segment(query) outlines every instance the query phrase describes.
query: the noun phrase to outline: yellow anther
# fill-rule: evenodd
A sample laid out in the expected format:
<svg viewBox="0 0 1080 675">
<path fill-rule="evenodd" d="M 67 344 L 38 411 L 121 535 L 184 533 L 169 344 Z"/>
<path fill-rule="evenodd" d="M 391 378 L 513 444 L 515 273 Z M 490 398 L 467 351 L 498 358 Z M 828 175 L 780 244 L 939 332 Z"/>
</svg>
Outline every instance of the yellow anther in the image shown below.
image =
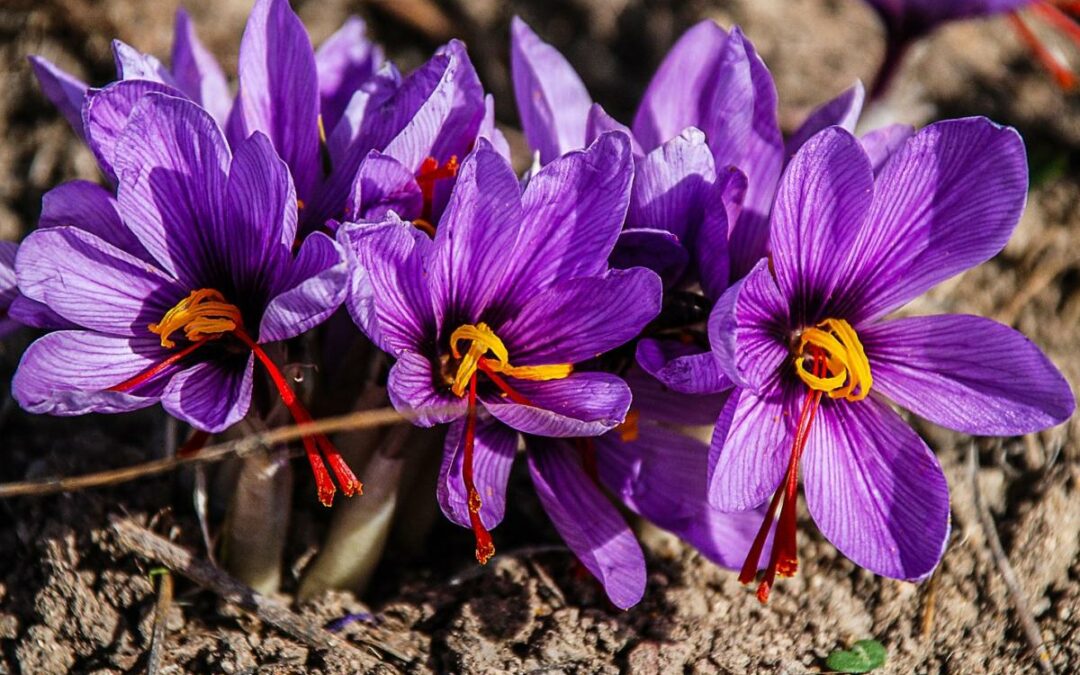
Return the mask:
<svg viewBox="0 0 1080 675">
<path fill-rule="evenodd" d="M 325 128 L 324 121 L 322 114 L 317 115 L 317 122 L 320 144 L 324 146 L 327 145 L 327 136 Z"/>
<path fill-rule="evenodd" d="M 501 339 L 484 322 L 475 325 L 467 324 L 460 326 L 451 334 L 450 345 L 454 358 L 460 360 L 451 389 L 456 396 L 463 396 L 469 381 L 475 374 L 482 357 L 488 370 L 522 380 L 540 381 L 562 379 L 570 375 L 573 369 L 572 364 L 566 363 L 561 364 L 514 366 L 510 364 L 508 351 Z M 464 340 L 470 343 L 467 351 L 463 354 L 458 346 Z"/>
<path fill-rule="evenodd" d="M 173 348 L 176 344 L 168 338 L 174 332 L 183 329 L 187 340 L 195 342 L 218 337 L 222 334 L 231 332 L 242 325 L 242 317 L 239 309 L 226 301 L 221 293 L 212 289 L 200 289 L 192 292 L 167 312 L 159 323 L 150 324 L 147 329 L 161 337 L 160 343 L 163 348 Z"/>
<path fill-rule="evenodd" d="M 614 428 L 619 435 L 621 442 L 633 442 L 638 440 L 639 436 L 639 423 L 640 415 L 639 411 L 635 409 L 631 409 L 627 414 L 625 420 L 619 425 Z"/>
<path fill-rule="evenodd" d="M 426 233 L 429 237 L 434 238 L 436 233 L 435 226 L 427 220 L 420 218 L 412 220 L 413 225 L 418 229 Z"/>
<path fill-rule="evenodd" d="M 859 401 L 866 397 L 872 388 L 873 380 L 868 359 L 856 332 L 849 323 L 841 319 L 827 319 L 814 327 L 805 329 L 800 336 L 795 365 L 799 377 L 812 389 L 825 392 L 833 399 L 843 398 L 849 401 Z M 815 349 L 826 356 L 826 373 L 820 376 L 813 374 L 811 354 L 807 347 Z"/>
</svg>

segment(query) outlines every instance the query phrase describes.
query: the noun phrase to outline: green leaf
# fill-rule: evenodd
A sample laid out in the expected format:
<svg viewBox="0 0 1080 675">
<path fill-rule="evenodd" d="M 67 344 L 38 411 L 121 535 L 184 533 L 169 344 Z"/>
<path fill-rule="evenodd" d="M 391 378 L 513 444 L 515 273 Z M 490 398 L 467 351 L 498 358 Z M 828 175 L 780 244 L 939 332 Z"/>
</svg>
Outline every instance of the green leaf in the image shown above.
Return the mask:
<svg viewBox="0 0 1080 675">
<path fill-rule="evenodd" d="M 887 650 L 880 642 L 871 639 L 857 641 L 849 651 L 837 650 L 830 654 L 826 661 L 827 667 L 834 671 L 845 673 L 866 673 L 881 667 L 885 664 L 887 657 Z"/>
</svg>

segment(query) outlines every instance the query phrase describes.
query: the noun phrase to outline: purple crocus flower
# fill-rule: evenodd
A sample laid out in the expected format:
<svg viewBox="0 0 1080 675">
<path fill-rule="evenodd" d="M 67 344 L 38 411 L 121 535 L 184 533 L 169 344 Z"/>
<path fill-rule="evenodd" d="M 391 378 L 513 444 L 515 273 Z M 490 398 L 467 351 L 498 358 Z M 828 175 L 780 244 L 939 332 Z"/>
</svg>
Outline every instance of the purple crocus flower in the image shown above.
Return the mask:
<svg viewBox="0 0 1080 675">
<path fill-rule="evenodd" d="M 137 103 L 115 144 L 113 162 L 118 180 L 117 198 L 81 182 L 60 187 L 46 198 L 47 225 L 30 234 L 19 248 L 16 264 L 19 291 L 28 301 L 48 308 L 71 327 L 40 337 L 24 354 L 13 381 L 13 397 L 29 412 L 62 415 L 135 410 L 160 402 L 169 413 L 206 432 L 218 433 L 243 418 L 251 405 L 254 363 L 259 360 L 299 424 L 312 420 L 267 352 L 268 345 L 297 336 L 325 320 L 343 300 L 348 265 L 333 239 L 314 233 L 294 252 L 297 212 L 295 192 L 288 170 L 264 135 L 255 133 L 231 153 L 218 126 L 204 109 L 185 99 L 150 93 Z M 329 504 L 335 489 L 323 461 L 328 461 L 346 495 L 360 491 L 360 485 L 326 437 L 318 433 L 304 438 L 322 502 Z"/>
<path fill-rule="evenodd" d="M 725 293 L 710 316 L 710 342 L 725 372 L 738 385 L 717 421 L 710 458 L 710 494 L 715 506 L 732 512 L 756 507 L 774 496 L 740 579 L 753 581 L 762 545 L 782 500 L 775 544 L 757 596 L 764 602 L 777 574 L 788 576 L 796 572 L 796 489 L 801 465 L 808 509 L 824 536 L 854 562 L 880 575 L 918 581 L 929 575 L 941 559 L 950 528 L 948 486 L 931 448 L 890 408 L 891 403 L 942 426 L 970 434 L 1015 435 L 1033 432 L 1067 420 L 1076 406 L 1068 383 L 1039 349 L 1018 332 L 985 318 L 961 315 L 882 318 L 936 284 L 992 257 L 1003 248 L 1025 207 L 1028 167 L 1019 134 L 978 117 L 931 124 L 904 142 L 875 176 L 870 157 L 851 134 L 837 127 L 824 130 L 805 144 L 785 171 L 771 221 L 771 256 Z"/>
<path fill-rule="evenodd" d="M 241 41 L 239 60 L 239 91 L 233 102 L 219 66 L 197 40 L 185 13 L 178 14 L 172 71 L 154 59 L 116 41 L 119 83 L 95 91 L 41 59 L 32 60 L 44 90 L 86 139 L 107 176 L 115 180 L 112 158 L 113 146 L 134 103 L 151 91 L 192 99 L 213 114 L 235 149 L 257 130 L 267 136 L 290 170 L 301 207 L 299 235 L 326 228 L 329 222 L 366 215 L 379 208 L 393 208 L 406 217 L 436 219 L 458 161 L 482 133 L 505 148 L 505 142 L 493 128 L 493 110 L 461 42 L 453 41 L 406 79 L 364 38 L 364 24 L 353 18 L 314 52 L 303 24 L 285 0 L 257 0 Z M 98 128 L 88 127 L 87 119 L 92 116 Z"/>
<path fill-rule="evenodd" d="M 387 383 L 392 404 L 424 426 L 451 422 L 438 491 L 441 506 L 450 519 L 475 531 L 477 560 L 485 563 L 495 551 L 488 530 L 502 520 L 508 476 L 522 434 L 564 438 L 597 436 L 623 423 L 632 398 L 628 386 L 618 376 L 589 367 L 599 356 L 631 340 L 659 310 L 662 284 L 648 269 L 609 270 L 607 260 L 617 239 L 628 203 L 632 169 L 629 140 L 623 133 L 602 134 L 587 150 L 570 152 L 534 174 L 523 191 L 507 160 L 484 139 L 461 165 L 455 188 L 431 240 L 427 234 L 390 213 L 381 224 L 345 224 L 338 233 L 354 267 L 347 307 L 360 328 L 382 349 L 396 359 Z M 541 463 L 533 471 L 556 487 L 562 478 L 555 464 Z M 572 510 L 574 485 L 569 487 L 563 505 Z"/>
<path fill-rule="evenodd" d="M 12 303 L 18 295 L 14 265 L 18 245 L 14 242 L 0 241 L 0 337 L 4 337 L 20 325 L 10 317 L 9 310 Z"/>
</svg>

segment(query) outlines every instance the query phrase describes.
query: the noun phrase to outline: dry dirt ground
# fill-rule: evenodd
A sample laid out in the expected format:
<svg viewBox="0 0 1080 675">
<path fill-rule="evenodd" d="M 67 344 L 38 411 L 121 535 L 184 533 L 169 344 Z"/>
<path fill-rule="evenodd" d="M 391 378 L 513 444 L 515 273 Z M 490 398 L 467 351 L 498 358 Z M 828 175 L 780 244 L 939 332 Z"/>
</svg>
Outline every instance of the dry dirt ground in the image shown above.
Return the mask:
<svg viewBox="0 0 1080 675">
<path fill-rule="evenodd" d="M 167 626 L 165 672 L 499 672 L 822 672 L 827 654 L 863 638 L 876 638 L 888 648 L 888 673 L 994 673 L 1036 671 L 1036 663 L 973 504 L 976 481 L 1019 582 L 1021 594 L 1058 672 L 1076 672 L 1080 659 L 1080 438 L 1075 420 L 1040 435 L 979 443 L 974 474 L 966 464 L 971 439 L 920 424 L 946 468 L 953 494 L 953 536 L 936 582 L 921 586 L 873 577 L 839 556 L 804 516 L 800 521 L 801 573 L 778 586 L 764 608 L 735 578 L 669 538 L 648 536 L 649 586 L 643 603 L 628 612 L 615 611 L 558 542 L 526 486 L 519 486 L 500 540 L 500 554 L 485 568 L 475 567 L 468 532 L 438 522 L 418 552 L 391 551 L 366 598 L 339 592 L 293 608 L 321 625 L 353 612 L 371 612 L 339 634 L 382 641 L 411 660 L 407 665 L 366 652 L 356 661 L 313 650 L 181 578 Z M 562 0 L 558 2 L 357 2 L 302 0 L 294 3 L 318 43 L 350 12 L 361 13 L 392 56 L 408 69 L 451 34 L 466 38 L 506 128 L 516 124 L 507 78 L 507 27 L 512 13 L 520 13 L 570 57 L 599 101 L 625 120 L 662 54 L 682 30 L 703 17 L 744 26 L 778 79 L 783 124 L 790 130 L 810 107 L 873 72 L 882 48 L 876 18 L 856 0 L 697 0 L 670 6 L 657 0 Z M 922 122 L 935 117 L 984 114 L 1019 128 L 1029 142 L 1034 183 L 1026 215 L 1012 243 L 995 260 L 935 290 L 912 310 L 970 312 L 993 316 L 1024 331 L 1043 347 L 1074 383 L 1080 383 L 1080 162 L 1080 109 L 1076 95 L 1062 93 L 1026 54 L 1003 20 L 974 22 L 942 31 L 917 51 L 904 69 L 888 107 L 873 114 Z M 125 553 L 109 529 L 109 515 L 127 515 L 204 556 L 192 508 L 190 476 L 182 472 L 91 492 L 0 501 L 0 673 L 122 672 L 146 668 L 155 594 L 150 572 L 156 563 Z M 18 238 L 33 227 L 43 191 L 67 178 L 98 179 L 93 160 L 35 89 L 24 56 L 41 53 L 97 84 L 110 78 L 112 36 L 167 58 L 175 0 L 150 3 L 131 0 L 4 0 L 0 19 L 0 238 Z M 161 413 L 74 420 L 33 419 L 16 411 L 7 396 L 0 417 L 0 481 L 90 472 L 156 457 L 164 436 Z M 204 39 L 231 72 L 249 0 L 191 0 L 188 5 Z M 325 531 L 327 516 L 313 502 L 310 485 L 298 479 L 293 535 L 286 552 L 285 591 L 293 590 L 307 550 Z M 6 382 L 22 344 L 6 344 L 0 381 Z M 1080 53 L 1057 41 L 1075 64 Z"/>
</svg>

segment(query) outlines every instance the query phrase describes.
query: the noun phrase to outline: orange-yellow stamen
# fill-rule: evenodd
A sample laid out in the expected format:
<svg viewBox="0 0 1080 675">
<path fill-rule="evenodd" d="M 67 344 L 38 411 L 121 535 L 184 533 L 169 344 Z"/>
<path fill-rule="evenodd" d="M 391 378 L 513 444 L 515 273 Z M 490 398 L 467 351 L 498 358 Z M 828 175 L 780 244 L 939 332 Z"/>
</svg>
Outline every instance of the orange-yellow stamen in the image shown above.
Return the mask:
<svg viewBox="0 0 1080 675">
<path fill-rule="evenodd" d="M 814 327 L 805 329 L 800 336 L 795 358 L 796 373 L 811 390 L 826 392 L 833 399 L 843 398 L 852 402 L 864 399 L 871 390 L 873 380 L 868 359 L 856 332 L 847 321 L 840 319 L 827 319 Z M 813 367 L 813 352 L 825 353 L 826 358 L 824 374 L 814 374 L 807 366 Z"/>
<path fill-rule="evenodd" d="M 627 414 L 625 420 L 615 428 L 622 442 L 633 442 L 639 439 L 639 424 L 640 415 L 639 411 L 635 409 L 631 409 Z"/>
<path fill-rule="evenodd" d="M 456 329 L 451 335 L 450 345 L 454 358 L 460 360 L 451 390 L 459 397 L 463 396 L 470 380 L 480 366 L 481 359 L 484 363 L 484 371 L 488 373 L 500 373 L 516 379 L 538 381 L 562 379 L 570 375 L 574 366 L 568 363 L 544 365 L 514 366 L 510 364 L 508 351 L 501 339 L 484 322 L 475 325 L 465 324 Z M 470 343 L 468 349 L 463 354 L 458 345 L 464 341 Z"/>
<path fill-rule="evenodd" d="M 147 329 L 161 337 L 160 343 L 162 347 L 172 349 L 176 343 L 168 338 L 175 332 L 183 329 L 186 339 L 193 343 L 215 338 L 233 331 L 242 325 L 241 313 L 237 307 L 225 301 L 224 296 L 216 290 L 206 288 L 193 291 L 167 312 L 159 323 L 150 324 Z"/>
</svg>

